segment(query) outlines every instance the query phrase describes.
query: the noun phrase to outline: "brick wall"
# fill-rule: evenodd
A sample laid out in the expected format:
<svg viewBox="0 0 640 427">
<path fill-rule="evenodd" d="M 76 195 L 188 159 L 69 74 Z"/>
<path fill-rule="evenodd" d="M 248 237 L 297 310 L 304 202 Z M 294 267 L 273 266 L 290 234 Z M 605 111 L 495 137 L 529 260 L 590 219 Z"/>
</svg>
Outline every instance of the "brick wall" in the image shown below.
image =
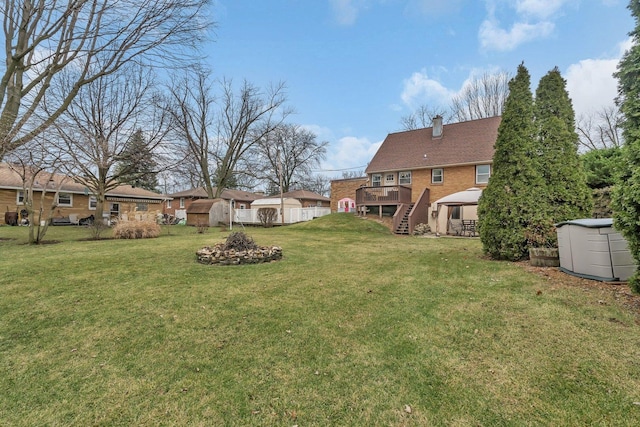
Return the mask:
<svg viewBox="0 0 640 427">
<path fill-rule="evenodd" d="M 362 178 L 343 179 L 331 181 L 331 200 L 330 207 L 332 212 L 337 212 L 338 208 L 338 201 L 347 197 L 355 200 L 356 196 L 356 190 L 363 185 L 367 184 L 368 177 L 360 177 Z"/>
<path fill-rule="evenodd" d="M 486 187 L 486 184 L 476 184 L 475 165 L 470 165 L 466 166 L 445 167 L 443 173 L 443 183 L 439 184 L 431 184 L 431 169 L 416 170 L 412 172 L 412 201 L 416 201 L 424 188 L 430 188 L 430 202 L 432 203 L 437 200 L 448 195 L 473 187 L 482 188 Z"/>
</svg>

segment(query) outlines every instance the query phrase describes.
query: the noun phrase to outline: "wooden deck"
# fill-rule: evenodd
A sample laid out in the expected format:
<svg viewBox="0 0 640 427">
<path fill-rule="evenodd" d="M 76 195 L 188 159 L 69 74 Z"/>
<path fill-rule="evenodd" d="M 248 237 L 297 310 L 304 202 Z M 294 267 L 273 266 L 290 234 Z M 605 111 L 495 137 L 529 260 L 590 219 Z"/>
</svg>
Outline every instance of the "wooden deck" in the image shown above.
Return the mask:
<svg viewBox="0 0 640 427">
<path fill-rule="evenodd" d="M 411 188 L 402 186 L 380 186 L 376 187 L 361 187 L 356 190 L 356 206 L 373 206 L 396 205 L 404 203 L 408 204 L 411 203 Z"/>
</svg>

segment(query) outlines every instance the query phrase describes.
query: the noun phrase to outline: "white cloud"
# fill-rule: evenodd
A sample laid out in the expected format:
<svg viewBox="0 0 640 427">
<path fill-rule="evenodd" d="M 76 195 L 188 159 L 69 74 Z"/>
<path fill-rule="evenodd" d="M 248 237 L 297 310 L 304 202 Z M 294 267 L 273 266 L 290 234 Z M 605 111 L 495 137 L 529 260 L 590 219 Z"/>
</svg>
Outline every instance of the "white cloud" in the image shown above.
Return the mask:
<svg viewBox="0 0 640 427">
<path fill-rule="evenodd" d="M 545 38 L 551 35 L 555 29 L 555 19 L 560 16 L 564 7 L 571 4 L 576 4 L 577 0 L 518 0 L 514 1 L 498 0 L 484 0 L 487 11 L 487 16 L 481 25 L 478 32 L 479 41 L 483 49 L 502 51 L 508 51 L 513 50 L 522 44 L 538 39 Z"/>
<path fill-rule="evenodd" d="M 479 32 L 480 43 L 483 48 L 491 50 L 506 51 L 512 50 L 524 43 L 538 38 L 542 38 L 546 37 L 552 33 L 555 27 L 553 23 L 548 21 L 544 21 L 533 24 L 522 22 L 518 22 L 514 23 L 509 31 L 502 29 L 495 20 L 488 20 L 482 22 Z"/>
<path fill-rule="evenodd" d="M 575 0 L 518 0 L 516 3 L 516 10 L 519 14 L 543 20 L 555 15 L 565 4 Z"/>
<path fill-rule="evenodd" d="M 603 59 L 585 59 L 569 66 L 565 74 L 567 82 L 567 90 L 572 100 L 576 116 L 587 115 L 601 110 L 605 107 L 614 105 L 614 100 L 617 95 L 617 80 L 613 75 L 617 70 L 618 63 L 626 51 L 632 46 L 633 40 L 629 38 L 619 44 L 615 57 Z"/>
<path fill-rule="evenodd" d="M 329 176 L 336 176 L 340 175 L 339 170 L 351 168 L 358 168 L 364 170 L 382 143 L 382 141 L 373 143 L 367 138 L 360 138 L 352 136 L 347 136 L 340 139 L 332 144 L 328 152 L 327 159 L 324 163 L 323 167 Z"/>
<path fill-rule="evenodd" d="M 603 107 L 613 105 L 617 92 L 617 81 L 613 76 L 619 61 L 618 59 L 585 59 L 576 64 L 570 65 L 566 73 L 567 89 L 572 100 L 576 117 L 598 111 Z"/>
<path fill-rule="evenodd" d="M 422 104 L 443 105 L 447 105 L 453 94 L 453 93 L 439 82 L 429 77 L 424 69 L 423 71 L 413 73 L 410 78 L 405 80 L 401 98 L 405 105 L 412 109 Z"/>
</svg>

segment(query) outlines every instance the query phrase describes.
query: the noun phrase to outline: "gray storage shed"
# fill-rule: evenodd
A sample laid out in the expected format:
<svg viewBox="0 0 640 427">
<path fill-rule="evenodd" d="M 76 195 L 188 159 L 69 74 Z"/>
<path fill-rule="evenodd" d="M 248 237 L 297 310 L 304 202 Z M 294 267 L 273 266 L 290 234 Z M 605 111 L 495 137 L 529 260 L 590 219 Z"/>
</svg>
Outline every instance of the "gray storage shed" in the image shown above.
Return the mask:
<svg viewBox="0 0 640 427">
<path fill-rule="evenodd" d="M 637 267 L 629 250 L 627 240 L 613 228 L 613 221 L 610 217 L 600 219 L 579 219 L 562 222 L 556 225 L 558 241 L 560 268 L 564 272 L 585 278 L 602 281 L 626 281 L 635 271 Z"/>
</svg>

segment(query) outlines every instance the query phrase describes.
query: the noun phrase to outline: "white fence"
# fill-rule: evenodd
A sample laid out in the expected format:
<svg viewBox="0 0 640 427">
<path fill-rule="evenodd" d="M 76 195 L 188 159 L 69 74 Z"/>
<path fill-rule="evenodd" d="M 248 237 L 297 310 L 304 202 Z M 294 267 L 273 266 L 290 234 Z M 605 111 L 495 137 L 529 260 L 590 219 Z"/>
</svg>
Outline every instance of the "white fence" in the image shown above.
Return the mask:
<svg viewBox="0 0 640 427">
<path fill-rule="evenodd" d="M 327 207 L 312 207 L 308 208 L 290 208 L 284 209 L 284 224 L 291 224 L 299 222 L 309 221 L 315 218 L 330 214 L 331 213 L 331 209 Z M 234 209 L 233 222 L 245 224 L 260 224 L 260 221 L 258 217 L 258 209 Z M 282 223 L 281 217 L 279 211 L 281 210 L 277 207 L 278 214 L 273 223 L 277 225 Z"/>
</svg>

